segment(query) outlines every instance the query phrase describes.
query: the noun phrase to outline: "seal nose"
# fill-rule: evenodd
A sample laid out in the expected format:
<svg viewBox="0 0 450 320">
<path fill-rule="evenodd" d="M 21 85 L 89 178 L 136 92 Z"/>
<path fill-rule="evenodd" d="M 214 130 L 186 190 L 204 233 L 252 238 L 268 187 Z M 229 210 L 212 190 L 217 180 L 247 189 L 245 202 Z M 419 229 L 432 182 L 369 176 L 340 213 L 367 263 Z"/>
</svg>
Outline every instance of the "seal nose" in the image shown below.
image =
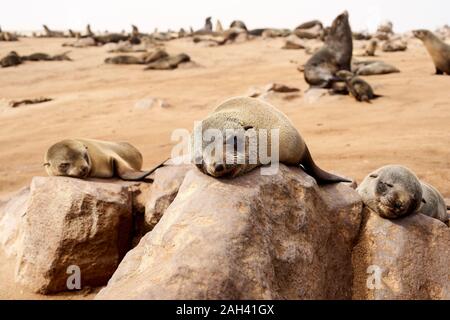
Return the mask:
<svg viewBox="0 0 450 320">
<path fill-rule="evenodd" d="M 215 172 L 219 173 L 224 171 L 225 167 L 224 168 L 223 164 L 216 164 L 214 168 Z"/>
<path fill-rule="evenodd" d="M 80 172 L 81 176 L 86 176 L 88 172 L 88 167 L 86 166 L 84 166 L 80 168 Z"/>
</svg>

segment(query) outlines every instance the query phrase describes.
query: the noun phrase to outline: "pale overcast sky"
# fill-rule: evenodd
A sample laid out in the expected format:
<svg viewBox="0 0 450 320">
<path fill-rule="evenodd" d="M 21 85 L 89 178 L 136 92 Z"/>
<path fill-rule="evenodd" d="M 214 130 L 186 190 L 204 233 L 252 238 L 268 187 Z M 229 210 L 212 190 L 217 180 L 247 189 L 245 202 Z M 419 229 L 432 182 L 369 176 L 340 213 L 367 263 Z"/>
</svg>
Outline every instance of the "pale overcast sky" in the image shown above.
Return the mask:
<svg viewBox="0 0 450 320">
<path fill-rule="evenodd" d="M 0 26 L 6 30 L 40 30 L 43 22 L 53 29 L 65 29 L 69 28 L 83 30 L 87 22 L 92 25 L 93 30 L 119 31 L 123 29 L 129 30 L 131 23 L 138 25 L 142 31 L 149 32 L 156 27 L 160 30 L 186 28 L 191 26 L 195 29 L 202 27 L 205 16 L 212 16 L 214 22 L 219 18 L 225 27 L 234 19 L 243 19 L 249 28 L 266 27 L 283 27 L 292 28 L 302 22 L 313 19 L 320 19 L 326 24 L 330 23 L 334 17 L 345 9 L 349 11 L 352 29 L 373 31 L 380 22 L 388 19 L 393 21 L 395 30 L 401 32 L 417 28 L 425 28 L 434 29 L 445 24 L 450 24 L 450 0 L 413 0 L 407 1 L 385 0 L 254 0 L 225 0 L 221 1 L 209 0 L 163 0 L 159 1 L 129 0 L 74 0 L 70 1 L 58 0 L 2 0 L 0 15 Z"/>
</svg>

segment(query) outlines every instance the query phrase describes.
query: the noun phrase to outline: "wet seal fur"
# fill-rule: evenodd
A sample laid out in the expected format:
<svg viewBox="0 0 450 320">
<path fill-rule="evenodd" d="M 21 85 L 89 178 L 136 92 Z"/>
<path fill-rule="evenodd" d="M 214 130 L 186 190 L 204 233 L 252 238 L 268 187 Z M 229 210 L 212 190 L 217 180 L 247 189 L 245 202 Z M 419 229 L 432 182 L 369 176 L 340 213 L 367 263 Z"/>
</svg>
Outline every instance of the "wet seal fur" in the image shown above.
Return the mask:
<svg viewBox="0 0 450 320">
<path fill-rule="evenodd" d="M 304 76 L 305 80 L 310 86 L 315 87 L 328 88 L 332 87 L 333 81 L 336 81 L 335 75 L 338 70 L 351 70 L 351 61 L 353 50 L 352 34 L 348 19 L 348 14 L 346 11 L 334 19 L 326 40 L 325 45 L 310 58 L 305 65 Z"/>
<path fill-rule="evenodd" d="M 65 139 L 51 146 L 46 153 L 44 166 L 49 176 L 66 176 L 80 178 L 107 178 L 118 177 L 124 180 L 141 180 L 151 174 L 154 170 L 146 171 L 141 171 L 143 159 L 141 153 L 133 146 L 126 142 L 112 142 L 89 139 Z"/>
<path fill-rule="evenodd" d="M 271 129 L 279 129 L 279 162 L 289 165 L 296 166 L 301 165 L 307 173 L 316 179 L 319 183 L 346 182 L 352 182 L 344 178 L 326 172 L 318 167 L 314 162 L 304 141 L 289 119 L 281 112 L 270 104 L 258 99 L 247 97 L 236 97 L 228 100 L 219 105 L 210 115 L 201 122 L 202 136 L 206 129 L 219 129 L 223 135 L 224 147 L 223 158 L 219 158 L 219 152 L 210 153 L 206 150 L 209 143 L 202 140 L 201 150 L 195 150 L 194 135 L 191 141 L 192 159 L 200 170 L 204 173 L 214 177 L 234 177 L 242 175 L 262 165 L 258 156 L 256 164 L 249 164 L 250 153 L 247 140 L 243 151 L 238 149 L 236 136 L 226 137 L 226 129 L 232 129 L 245 131 L 253 130 L 257 137 L 260 129 L 267 130 L 268 141 L 267 152 L 270 157 L 271 143 Z M 227 152 L 230 152 L 225 145 L 234 143 L 233 154 L 229 156 L 234 159 L 234 163 L 226 163 Z M 245 159 L 245 164 L 238 164 L 236 159 Z M 232 141 L 226 141 L 232 137 Z"/>
</svg>

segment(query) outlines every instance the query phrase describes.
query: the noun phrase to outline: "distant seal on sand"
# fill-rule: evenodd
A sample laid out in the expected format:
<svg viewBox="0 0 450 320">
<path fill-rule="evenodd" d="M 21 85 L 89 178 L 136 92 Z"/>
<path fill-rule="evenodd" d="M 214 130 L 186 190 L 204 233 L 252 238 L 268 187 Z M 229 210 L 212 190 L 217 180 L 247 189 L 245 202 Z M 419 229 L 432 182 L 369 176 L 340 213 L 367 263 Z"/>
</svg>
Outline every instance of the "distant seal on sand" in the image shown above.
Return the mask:
<svg viewBox="0 0 450 320">
<path fill-rule="evenodd" d="M 361 62 L 354 62 L 352 67 L 352 71 L 359 75 L 369 76 L 370 75 L 378 75 L 394 73 L 399 73 L 400 71 L 399 69 L 393 66 L 382 61 L 365 61 Z"/>
<path fill-rule="evenodd" d="M 67 139 L 59 142 L 51 146 L 46 153 L 44 166 L 49 176 L 66 176 L 80 178 L 85 178 L 89 177 L 98 178 L 111 178 L 116 176 L 124 180 L 141 180 L 153 172 L 151 171 L 141 171 L 143 159 L 141 153 L 134 147 L 130 144 L 125 142 L 112 142 L 89 139 Z"/>
<path fill-rule="evenodd" d="M 420 29 L 422 30 L 414 30 L 413 32 L 414 36 L 421 40 L 425 46 L 433 61 L 436 69 L 436 74 L 440 75 L 444 74 L 450 75 L 450 46 L 441 40 L 435 35 L 431 31 Z"/>
<path fill-rule="evenodd" d="M 44 53 L 34 53 L 30 55 L 24 56 L 22 56 L 22 60 L 27 61 L 72 61 L 72 59 L 66 55 L 71 51 L 68 51 L 61 54 L 56 55 L 52 56 L 48 54 Z"/>
<path fill-rule="evenodd" d="M 11 51 L 10 53 L 0 60 L 0 65 L 4 68 L 14 66 L 16 66 L 22 63 L 22 59 L 15 51 Z"/>
<path fill-rule="evenodd" d="M 427 183 L 421 182 L 422 190 L 422 200 L 420 208 L 419 207 L 418 212 L 439 220 L 445 223 L 448 223 L 449 219 L 447 212 L 447 207 L 445 202 L 442 196 L 437 189 Z"/>
<path fill-rule="evenodd" d="M 364 204 L 383 218 L 394 219 L 409 215 L 415 212 L 421 204 L 422 196 L 422 187 L 420 182 L 414 173 L 405 167 L 398 165 L 387 165 L 376 170 L 368 175 L 356 189 L 362 198 Z"/>
<path fill-rule="evenodd" d="M 63 32 L 61 31 L 55 31 L 51 30 L 45 25 L 43 25 L 44 30 L 45 30 L 47 38 L 48 37 L 65 37 Z"/>
<path fill-rule="evenodd" d="M 214 177 L 234 177 L 242 175 L 262 165 L 260 157 L 256 156 L 257 164 L 250 164 L 250 149 L 247 140 L 245 150 L 238 150 L 236 136 L 227 137 L 226 129 L 234 129 L 245 133 L 252 129 L 257 136 L 260 130 L 267 130 L 268 141 L 267 150 L 270 154 L 272 140 L 271 129 L 279 129 L 279 161 L 287 165 L 302 166 L 307 173 L 316 179 L 319 183 L 334 182 L 351 182 L 348 180 L 326 172 L 319 168 L 314 162 L 304 141 L 289 119 L 281 112 L 271 105 L 261 100 L 248 97 L 236 97 L 228 100 L 219 105 L 216 109 L 195 128 L 194 133 L 201 131 L 202 136 L 207 129 L 217 129 L 222 132 L 225 149 L 221 157 L 219 152 L 209 152 L 208 147 L 209 142 L 201 141 L 201 146 L 196 146 L 194 135 L 191 141 L 192 158 L 197 167 L 204 173 Z M 227 163 L 226 159 L 230 148 L 233 153 L 227 158 L 245 160 L 244 165 L 235 162 Z M 226 147 L 227 144 L 233 144 L 233 148 Z M 258 144 L 262 142 L 258 140 Z"/>
<path fill-rule="evenodd" d="M 359 77 L 354 75 L 351 71 L 342 70 L 337 72 L 337 76 L 343 79 L 346 83 L 347 88 L 349 93 L 358 101 L 369 102 L 373 99 L 379 98 L 381 96 L 374 93 L 372 87 L 366 81 Z"/>
<path fill-rule="evenodd" d="M 403 40 L 387 40 L 389 41 L 385 41 L 382 46 L 382 51 L 385 52 L 396 52 L 403 51 L 407 50 L 407 42 Z"/>
<path fill-rule="evenodd" d="M 234 20 L 230 25 L 230 29 L 235 28 L 242 29 L 246 31 L 247 31 L 247 28 L 244 22 L 240 20 Z"/>
<path fill-rule="evenodd" d="M 107 64 L 145 64 L 144 58 L 126 55 L 120 55 L 118 56 L 106 58 L 104 62 Z"/>
<path fill-rule="evenodd" d="M 170 56 L 163 57 L 153 62 L 149 63 L 147 67 L 143 70 L 168 70 L 177 68 L 181 63 L 189 62 L 190 58 L 187 54 L 181 53 L 181 54 Z"/>
<path fill-rule="evenodd" d="M 378 43 L 376 39 L 371 39 L 367 45 L 366 44 L 365 53 L 363 53 L 367 56 L 375 56 L 376 48 L 377 50 Z"/>
<path fill-rule="evenodd" d="M 211 21 L 211 17 L 207 17 L 205 20 L 205 24 L 203 30 L 207 32 L 212 32 L 213 30 L 213 26 Z"/>
<path fill-rule="evenodd" d="M 353 49 L 352 34 L 348 19 L 348 14 L 345 10 L 345 12 L 336 17 L 332 24 L 324 46 L 311 57 L 307 62 L 305 66 L 304 75 L 306 81 L 310 86 L 315 87 L 330 88 L 336 79 L 335 76 L 336 72 L 340 70 L 346 70 L 350 71 L 351 65 L 351 61 Z"/>
</svg>

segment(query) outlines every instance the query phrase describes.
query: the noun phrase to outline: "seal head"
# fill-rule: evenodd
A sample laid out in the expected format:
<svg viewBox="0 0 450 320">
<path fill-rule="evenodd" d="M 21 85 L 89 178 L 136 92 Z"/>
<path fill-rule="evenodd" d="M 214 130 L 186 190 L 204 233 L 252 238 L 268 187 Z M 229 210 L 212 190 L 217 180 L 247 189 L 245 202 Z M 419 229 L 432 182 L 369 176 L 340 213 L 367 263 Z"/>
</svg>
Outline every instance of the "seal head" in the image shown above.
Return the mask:
<svg viewBox="0 0 450 320">
<path fill-rule="evenodd" d="M 84 178 L 88 177 L 91 170 L 91 160 L 86 146 L 80 142 L 73 140 L 63 140 L 51 146 L 46 153 L 44 166 L 47 172 L 50 176 L 66 176 L 80 178 Z"/>
<path fill-rule="evenodd" d="M 422 196 L 422 188 L 420 182 L 413 172 L 403 166 L 397 165 L 389 165 L 380 168 L 368 175 L 363 181 L 360 186 L 356 189 L 361 196 L 365 205 L 384 218 L 394 219 L 409 215 L 417 210 L 421 204 Z"/>
</svg>

